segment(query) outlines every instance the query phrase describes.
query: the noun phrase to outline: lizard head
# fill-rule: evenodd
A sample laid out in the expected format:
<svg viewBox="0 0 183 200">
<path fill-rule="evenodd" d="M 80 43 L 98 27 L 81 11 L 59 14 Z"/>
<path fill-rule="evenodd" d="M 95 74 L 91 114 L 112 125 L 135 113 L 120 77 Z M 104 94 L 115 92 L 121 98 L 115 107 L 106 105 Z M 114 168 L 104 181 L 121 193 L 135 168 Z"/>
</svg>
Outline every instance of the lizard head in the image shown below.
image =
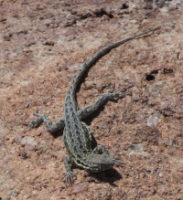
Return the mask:
<svg viewBox="0 0 183 200">
<path fill-rule="evenodd" d="M 110 156 L 108 152 L 105 148 L 104 146 L 100 145 L 96 147 L 91 154 L 86 157 L 87 165 L 86 165 L 85 169 L 90 172 L 97 172 L 104 171 L 111 168 L 115 165 L 121 165 L 122 163 L 122 162 L 113 157 Z"/>
</svg>

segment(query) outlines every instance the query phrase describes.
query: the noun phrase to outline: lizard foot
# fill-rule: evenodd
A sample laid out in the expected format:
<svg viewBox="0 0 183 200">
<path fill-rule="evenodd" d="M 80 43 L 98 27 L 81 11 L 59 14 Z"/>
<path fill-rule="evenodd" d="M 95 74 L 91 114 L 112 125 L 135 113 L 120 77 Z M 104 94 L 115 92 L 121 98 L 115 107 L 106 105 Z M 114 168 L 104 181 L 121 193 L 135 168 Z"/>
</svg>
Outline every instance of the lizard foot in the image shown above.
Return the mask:
<svg viewBox="0 0 183 200">
<path fill-rule="evenodd" d="M 35 128 L 39 126 L 43 121 L 43 115 L 38 114 L 36 113 L 32 113 L 36 116 L 38 116 L 38 118 L 32 121 L 22 122 L 21 120 L 19 123 L 27 126 L 24 130 L 23 132 L 25 132 L 33 128 Z"/>
<path fill-rule="evenodd" d="M 66 172 L 66 173 L 62 178 L 62 179 L 66 177 L 65 183 L 66 187 L 71 186 L 73 182 L 73 172 Z"/>
</svg>

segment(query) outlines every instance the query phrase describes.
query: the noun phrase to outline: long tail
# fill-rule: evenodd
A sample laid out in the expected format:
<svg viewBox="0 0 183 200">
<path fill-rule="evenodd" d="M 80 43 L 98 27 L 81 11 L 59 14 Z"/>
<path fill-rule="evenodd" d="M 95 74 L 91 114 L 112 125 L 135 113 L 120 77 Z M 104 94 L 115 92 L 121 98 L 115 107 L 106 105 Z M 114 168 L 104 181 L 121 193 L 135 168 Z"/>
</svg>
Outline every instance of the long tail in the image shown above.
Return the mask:
<svg viewBox="0 0 183 200">
<path fill-rule="evenodd" d="M 83 66 L 79 69 L 73 78 L 70 84 L 68 89 L 69 93 L 68 95 L 74 97 L 75 94 L 74 94 L 78 83 L 80 80 L 83 74 L 93 65 L 102 57 L 106 54 L 110 52 L 113 48 L 115 48 L 124 43 L 135 38 L 138 38 L 145 35 L 146 34 L 150 32 L 152 32 L 161 28 L 160 26 L 142 33 L 126 38 L 122 40 L 120 40 L 114 43 L 112 43 L 103 48 L 94 54 L 90 59 L 85 62 Z"/>
</svg>

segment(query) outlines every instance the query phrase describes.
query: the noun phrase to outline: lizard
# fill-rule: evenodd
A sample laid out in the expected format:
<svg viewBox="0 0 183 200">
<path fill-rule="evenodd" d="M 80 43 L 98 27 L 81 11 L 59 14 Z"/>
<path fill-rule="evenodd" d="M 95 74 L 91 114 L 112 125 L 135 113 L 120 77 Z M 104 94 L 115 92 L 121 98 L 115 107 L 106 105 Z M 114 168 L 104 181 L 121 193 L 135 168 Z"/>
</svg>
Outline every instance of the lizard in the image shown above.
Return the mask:
<svg viewBox="0 0 183 200">
<path fill-rule="evenodd" d="M 87 126 L 82 120 L 98 109 L 103 103 L 109 100 L 116 100 L 122 96 L 122 91 L 115 93 L 106 93 L 99 97 L 94 104 L 85 108 L 78 110 L 75 98 L 76 89 L 84 73 L 90 68 L 102 57 L 108 53 L 113 49 L 124 43 L 133 39 L 138 38 L 144 36 L 148 33 L 159 29 L 161 27 L 156 27 L 145 32 L 126 38 L 110 44 L 106 46 L 97 52 L 88 60 L 87 60 L 74 76 L 69 84 L 65 99 L 64 106 L 64 117 L 61 118 L 53 124 L 47 115 L 34 113 L 39 118 L 37 118 L 31 122 L 25 122 L 29 123 L 29 127 L 38 127 L 43 121 L 46 127 L 49 132 L 53 133 L 63 128 L 64 128 L 63 134 L 63 138 L 65 146 L 69 155 L 68 157 L 64 157 L 63 159 L 66 170 L 65 178 L 66 176 L 66 186 L 72 185 L 73 181 L 73 173 L 71 167 L 73 165 L 84 169 L 88 172 L 97 173 L 111 168 L 115 165 L 121 165 L 121 161 L 109 155 L 109 153 L 105 147 L 106 146 L 100 145 L 96 146 L 93 150 L 92 145 L 92 136 L 90 130 Z"/>
</svg>

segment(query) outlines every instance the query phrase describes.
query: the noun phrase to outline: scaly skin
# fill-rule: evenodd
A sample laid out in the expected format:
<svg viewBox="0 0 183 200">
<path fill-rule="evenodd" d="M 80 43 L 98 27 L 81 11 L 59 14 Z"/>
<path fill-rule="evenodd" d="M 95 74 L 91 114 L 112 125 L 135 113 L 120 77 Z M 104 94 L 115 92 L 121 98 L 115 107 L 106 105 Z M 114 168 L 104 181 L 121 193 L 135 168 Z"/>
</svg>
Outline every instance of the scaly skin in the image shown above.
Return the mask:
<svg viewBox="0 0 183 200">
<path fill-rule="evenodd" d="M 106 93 L 101 97 L 91 106 L 89 106 L 79 111 L 76 104 L 75 97 L 76 89 L 81 78 L 85 72 L 95 64 L 98 60 L 109 52 L 113 49 L 126 42 L 139 37 L 143 36 L 148 33 L 156 30 L 161 27 L 158 27 L 145 32 L 116 42 L 108 45 L 93 55 L 77 72 L 73 78 L 70 84 L 65 98 L 64 109 L 64 117 L 59 119 L 55 124 L 52 124 L 50 120 L 47 116 L 43 115 L 35 114 L 38 118 L 31 122 L 31 127 L 39 126 L 43 122 L 44 122 L 48 130 L 53 133 L 58 130 L 65 126 L 64 131 L 64 143 L 69 154 L 69 157 L 64 157 L 64 162 L 66 169 L 66 185 L 70 185 L 73 181 L 71 166 L 73 164 L 86 170 L 90 172 L 98 172 L 106 170 L 110 168 L 114 165 L 120 165 L 121 162 L 110 156 L 108 152 L 104 146 L 99 145 L 94 149 L 92 149 L 92 137 L 89 129 L 85 123 L 81 121 L 83 119 L 88 116 L 96 110 L 101 105 L 106 101 L 111 100 L 116 100 L 123 95 L 123 92 L 121 91 L 117 93 Z"/>
</svg>

